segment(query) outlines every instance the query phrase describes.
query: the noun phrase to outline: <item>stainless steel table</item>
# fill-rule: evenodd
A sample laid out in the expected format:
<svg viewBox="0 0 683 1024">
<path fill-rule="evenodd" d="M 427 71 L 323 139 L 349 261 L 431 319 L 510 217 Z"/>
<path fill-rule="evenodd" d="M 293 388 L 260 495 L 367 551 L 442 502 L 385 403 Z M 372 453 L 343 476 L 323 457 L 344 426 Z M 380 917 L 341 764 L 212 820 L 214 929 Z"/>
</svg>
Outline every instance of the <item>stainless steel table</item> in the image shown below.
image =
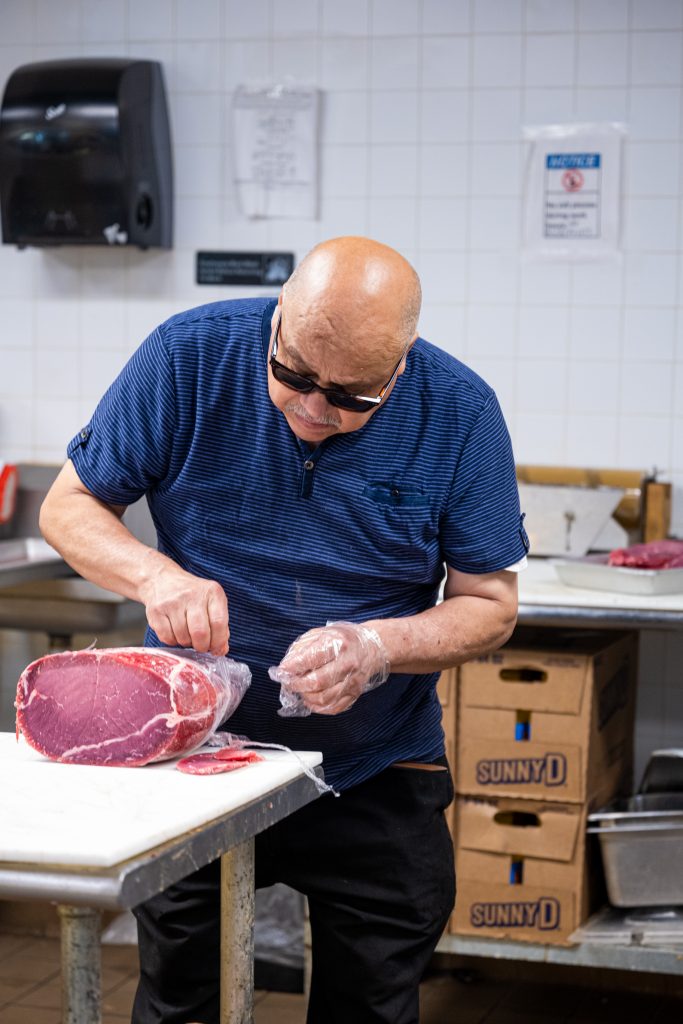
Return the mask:
<svg viewBox="0 0 683 1024">
<path fill-rule="evenodd" d="M 0 628 L 47 633 L 51 651 L 69 649 L 73 646 L 73 635 L 78 633 L 97 638 L 113 631 L 136 630 L 142 639 L 146 623 L 144 607 L 139 603 L 104 589 L 74 574 L 73 570 L 40 538 L 29 537 L 20 540 L 0 541 Z"/>
<path fill-rule="evenodd" d="M 0 736 L 0 898 L 56 901 L 62 929 L 63 1024 L 100 1024 L 100 910 L 131 908 L 218 857 L 221 861 L 221 1024 L 250 1024 L 253 1012 L 254 836 L 315 798 L 318 791 L 292 755 L 266 751 L 267 763 L 208 778 L 184 776 L 168 764 L 139 769 L 87 767 L 49 763 L 7 734 Z M 302 754 L 310 767 L 320 764 L 320 754 Z M 125 849 L 136 850 L 129 857 L 119 855 Z"/>
<path fill-rule="evenodd" d="M 55 579 L 73 574 L 73 570 L 62 559 L 42 538 L 36 537 L 0 539 L 0 588 L 13 587 L 27 583 Z"/>
</svg>

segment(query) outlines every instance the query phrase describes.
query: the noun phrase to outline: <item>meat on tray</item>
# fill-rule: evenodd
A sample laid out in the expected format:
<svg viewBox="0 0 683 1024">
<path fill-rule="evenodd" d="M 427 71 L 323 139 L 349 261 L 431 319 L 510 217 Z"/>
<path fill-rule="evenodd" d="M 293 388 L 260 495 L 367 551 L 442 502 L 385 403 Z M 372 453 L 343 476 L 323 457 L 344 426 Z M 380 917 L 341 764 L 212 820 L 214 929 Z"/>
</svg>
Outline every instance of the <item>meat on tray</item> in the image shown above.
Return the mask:
<svg viewBox="0 0 683 1024">
<path fill-rule="evenodd" d="M 658 540 L 613 550 L 610 554 L 608 560 L 608 565 L 647 569 L 683 568 L 683 541 L 677 540 Z"/>
<path fill-rule="evenodd" d="M 53 760 L 79 764 L 122 766 L 137 766 L 178 756 L 197 748 L 234 709 L 248 684 L 248 668 L 232 661 L 228 667 L 245 670 L 245 687 L 232 693 L 220 673 L 208 670 L 202 663 L 165 649 L 118 648 L 57 653 L 41 658 L 27 667 L 18 681 L 16 704 L 16 729 L 35 750 Z"/>
<path fill-rule="evenodd" d="M 182 772 L 195 775 L 211 775 L 233 771 L 247 765 L 264 761 L 263 757 L 253 752 L 238 748 L 232 748 L 226 747 L 210 753 L 200 753 L 181 759 L 175 767 Z"/>
</svg>

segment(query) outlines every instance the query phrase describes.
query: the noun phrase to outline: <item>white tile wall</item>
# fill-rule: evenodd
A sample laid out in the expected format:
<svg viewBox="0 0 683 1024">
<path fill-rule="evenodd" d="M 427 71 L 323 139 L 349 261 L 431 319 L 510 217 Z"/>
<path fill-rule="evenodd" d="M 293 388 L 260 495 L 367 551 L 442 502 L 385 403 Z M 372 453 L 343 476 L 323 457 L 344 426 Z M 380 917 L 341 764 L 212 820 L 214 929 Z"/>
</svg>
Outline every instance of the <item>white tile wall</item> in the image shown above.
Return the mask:
<svg viewBox="0 0 683 1024">
<path fill-rule="evenodd" d="M 0 458 L 62 459 L 66 441 L 88 415 L 108 380 L 154 324 L 179 308 L 234 293 L 194 285 L 194 252 L 198 247 L 292 248 L 299 257 L 320 238 L 340 233 L 370 233 L 403 249 L 424 276 L 424 335 L 467 360 L 498 388 L 519 461 L 657 467 L 675 482 L 674 527 L 683 535 L 683 344 L 682 173 L 683 2 L 677 0 L 177 0 L 5 0 L 0 5 L 0 86 L 20 62 L 84 54 L 145 56 L 163 61 L 170 97 L 176 173 L 176 245 L 171 253 L 0 250 Z M 543 265 L 519 258 L 519 229 L 524 170 L 520 131 L 524 123 L 617 119 L 626 123 L 623 256 L 612 263 Z M 323 88 L 320 219 L 312 221 L 246 222 L 234 205 L 229 98 L 236 85 L 288 74 Z M 673 678 L 675 640 L 669 640 L 663 672 Z"/>
<path fill-rule="evenodd" d="M 578 26 L 580 30 L 585 31 L 598 30 L 603 31 L 623 29 L 627 28 L 628 22 L 628 4 L 621 0 L 578 0 Z"/>
<path fill-rule="evenodd" d="M 475 33 L 483 33 L 504 31 L 509 32 L 519 31 L 522 27 L 523 7 L 523 0 L 474 0 L 474 16 L 473 25 Z"/>
<path fill-rule="evenodd" d="M 126 0 L 83 0 L 81 10 L 83 42 L 88 44 L 100 42 L 108 43 L 113 40 L 125 40 L 126 28 Z"/>
<path fill-rule="evenodd" d="M 680 177 L 680 145 L 672 142 L 631 142 L 628 147 L 626 170 L 629 196 L 678 196 Z"/>
<path fill-rule="evenodd" d="M 335 0 L 322 0 L 322 32 L 327 35 L 339 35 L 366 36 L 370 28 L 370 0 L 346 0 L 343 4 Z M 267 18 L 261 18 L 261 32 L 267 24 Z M 243 0 L 234 0 L 239 5 Z"/>
<path fill-rule="evenodd" d="M 522 35 L 504 34 L 479 34 L 473 38 L 473 84 L 475 88 L 494 87 L 512 87 L 521 85 L 522 69 L 521 53 L 522 49 Z"/>
<path fill-rule="evenodd" d="M 422 90 L 420 97 L 420 141 L 424 144 L 460 144 L 469 139 L 470 107 L 470 97 L 466 90 Z"/>
<path fill-rule="evenodd" d="M 516 307 L 511 305 L 479 305 L 469 304 L 467 322 L 468 332 L 468 357 L 480 358 L 484 357 L 506 359 L 513 365 L 514 349 L 514 326 L 517 313 Z"/>
<path fill-rule="evenodd" d="M 574 36 L 567 33 L 554 35 L 547 33 L 538 35 L 528 34 L 526 41 L 526 49 L 524 65 L 524 84 L 528 86 L 572 86 L 574 79 L 576 55 L 576 41 Z"/>
<path fill-rule="evenodd" d="M 470 0 L 423 0 L 422 9 L 422 29 L 423 33 L 445 34 L 468 33 L 471 27 L 471 7 Z"/>
<path fill-rule="evenodd" d="M 632 0 L 632 27 L 638 29 L 678 29 L 683 27 L 683 7 L 678 0 Z"/>
<path fill-rule="evenodd" d="M 567 461 L 572 464 L 598 468 L 606 464 L 616 465 L 618 448 L 618 424 L 615 417 L 598 413 L 570 413 L 567 417 L 566 453 Z M 596 450 L 596 438 L 600 438 L 599 449 Z"/>
<path fill-rule="evenodd" d="M 567 308 L 562 306 L 529 305 L 521 308 L 519 339 L 517 349 L 518 355 L 524 359 L 549 358 L 564 358 L 568 352 L 569 318 Z"/>
<path fill-rule="evenodd" d="M 666 363 L 668 373 L 674 356 L 676 321 L 676 310 L 672 307 L 648 308 L 642 309 L 634 306 L 626 308 L 624 312 L 624 334 L 622 356 L 624 360 L 642 360 L 645 355 L 651 361 L 657 360 Z"/>
<path fill-rule="evenodd" d="M 634 32 L 632 36 L 631 67 L 631 81 L 636 85 L 679 85 L 681 78 L 681 67 L 682 55 L 679 38 L 677 32 Z"/>
<path fill-rule="evenodd" d="M 280 0 L 272 6 L 272 23 L 274 35 L 294 37 L 299 37 L 318 34 L 319 5 L 317 0 Z M 194 0 L 188 0 L 191 4 Z"/>
<path fill-rule="evenodd" d="M 572 32 L 575 27 L 575 0 L 564 3 L 557 3 L 557 0 L 527 0 L 526 11 L 526 28 L 528 32 Z"/>
<path fill-rule="evenodd" d="M 674 140 L 680 141 L 680 120 L 681 105 L 680 88 L 666 87 L 640 87 L 632 86 L 629 91 L 628 97 L 629 107 L 629 134 L 636 141 L 646 140 L 651 141 Z"/>
</svg>

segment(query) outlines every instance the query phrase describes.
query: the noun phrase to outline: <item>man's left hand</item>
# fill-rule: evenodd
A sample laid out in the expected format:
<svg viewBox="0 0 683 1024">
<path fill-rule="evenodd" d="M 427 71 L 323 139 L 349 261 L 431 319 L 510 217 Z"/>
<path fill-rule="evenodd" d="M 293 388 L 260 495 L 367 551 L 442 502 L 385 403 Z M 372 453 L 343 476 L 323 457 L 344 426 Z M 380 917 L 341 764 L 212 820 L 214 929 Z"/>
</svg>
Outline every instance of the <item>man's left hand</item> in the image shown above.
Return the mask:
<svg viewBox="0 0 683 1024">
<path fill-rule="evenodd" d="M 375 630 L 361 624 L 341 622 L 307 631 L 291 645 L 280 665 L 269 670 L 270 677 L 281 684 L 282 715 L 306 715 L 312 713 L 334 715 L 347 710 L 361 695 L 386 681 L 390 671 L 389 659 L 384 644 Z"/>
</svg>

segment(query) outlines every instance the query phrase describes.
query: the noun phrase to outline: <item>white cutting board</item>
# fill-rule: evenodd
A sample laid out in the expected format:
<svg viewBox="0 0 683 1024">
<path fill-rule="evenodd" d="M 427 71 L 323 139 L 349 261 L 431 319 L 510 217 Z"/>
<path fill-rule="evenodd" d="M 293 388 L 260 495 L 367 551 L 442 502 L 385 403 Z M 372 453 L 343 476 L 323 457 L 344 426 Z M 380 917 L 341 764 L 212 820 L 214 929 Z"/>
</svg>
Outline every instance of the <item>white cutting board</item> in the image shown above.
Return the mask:
<svg viewBox="0 0 683 1024">
<path fill-rule="evenodd" d="M 174 769 L 175 761 L 138 768 L 118 768 L 61 764 L 49 761 L 32 750 L 22 739 L 18 744 L 13 733 L 0 733 L 0 861 L 109 867 L 265 795 L 304 773 L 295 756 L 279 751 L 258 751 L 266 761 L 216 776 L 190 776 Z M 297 752 L 307 766 L 314 767 L 323 761 L 320 752 Z"/>
</svg>

